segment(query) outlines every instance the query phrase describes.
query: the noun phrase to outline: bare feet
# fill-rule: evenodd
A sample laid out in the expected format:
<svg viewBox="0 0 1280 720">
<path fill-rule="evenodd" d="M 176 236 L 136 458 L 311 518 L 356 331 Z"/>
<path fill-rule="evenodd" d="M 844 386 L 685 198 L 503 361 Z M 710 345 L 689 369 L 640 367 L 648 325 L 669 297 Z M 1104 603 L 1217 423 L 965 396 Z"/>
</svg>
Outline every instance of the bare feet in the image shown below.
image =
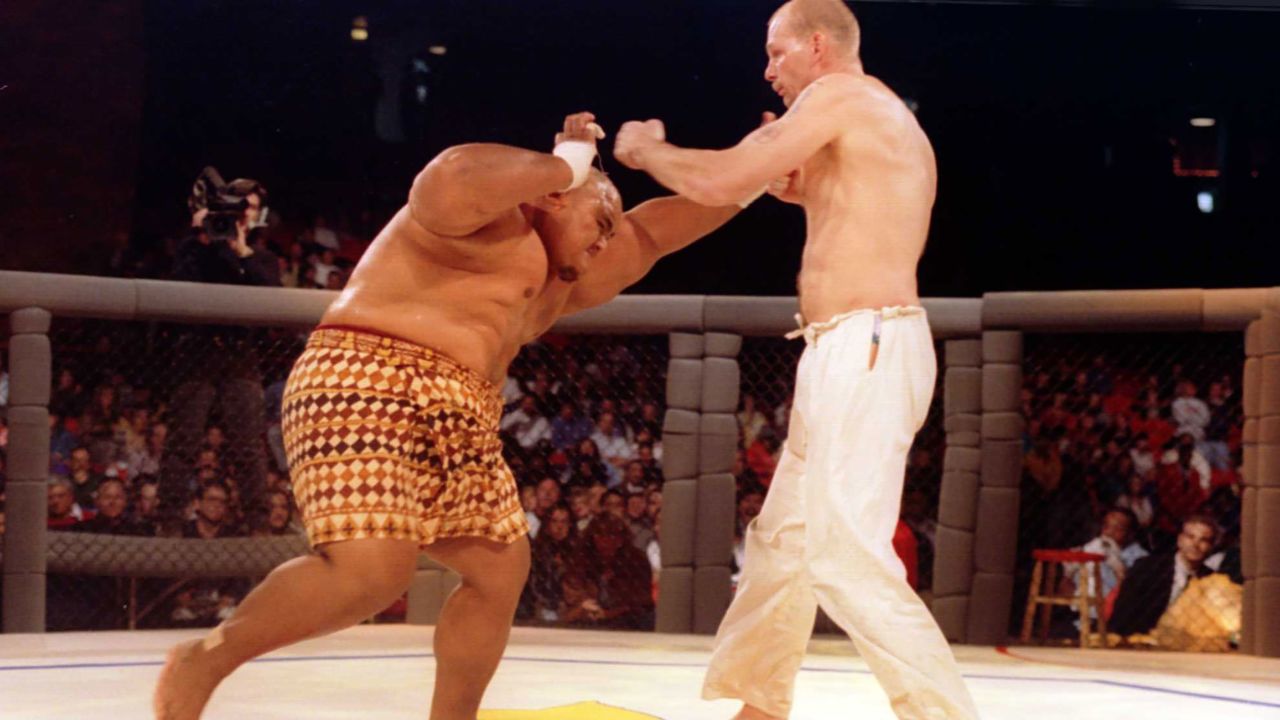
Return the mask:
<svg viewBox="0 0 1280 720">
<path fill-rule="evenodd" d="M 210 696 L 221 679 L 215 671 L 211 668 L 201 640 L 197 639 L 179 644 L 169 651 L 166 663 L 160 675 L 153 698 L 153 706 L 156 720 L 198 720 Z"/>
<path fill-rule="evenodd" d="M 732 720 L 786 720 L 779 716 L 771 715 L 763 711 L 745 704 L 742 709 Z"/>
</svg>

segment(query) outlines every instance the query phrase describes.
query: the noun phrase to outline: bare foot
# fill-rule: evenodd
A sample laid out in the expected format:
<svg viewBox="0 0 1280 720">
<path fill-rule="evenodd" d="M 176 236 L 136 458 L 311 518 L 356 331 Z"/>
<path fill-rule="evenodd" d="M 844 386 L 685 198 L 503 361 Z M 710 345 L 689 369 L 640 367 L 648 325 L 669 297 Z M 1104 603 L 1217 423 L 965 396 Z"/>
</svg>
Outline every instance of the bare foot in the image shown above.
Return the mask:
<svg viewBox="0 0 1280 720">
<path fill-rule="evenodd" d="M 170 650 L 158 681 L 153 698 L 153 707 L 156 720 L 198 720 L 208 700 L 221 678 L 209 665 L 201 640 L 197 639 L 179 644 Z"/>
<path fill-rule="evenodd" d="M 732 720 L 786 720 L 779 716 L 771 715 L 763 711 L 745 704 L 742 709 Z"/>
</svg>

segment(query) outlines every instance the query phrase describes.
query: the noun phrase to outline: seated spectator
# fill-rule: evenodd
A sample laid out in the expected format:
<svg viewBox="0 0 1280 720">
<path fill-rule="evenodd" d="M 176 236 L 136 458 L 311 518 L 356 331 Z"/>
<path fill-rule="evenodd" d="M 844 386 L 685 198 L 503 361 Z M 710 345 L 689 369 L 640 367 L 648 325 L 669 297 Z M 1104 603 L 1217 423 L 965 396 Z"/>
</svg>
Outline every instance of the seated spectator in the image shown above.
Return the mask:
<svg viewBox="0 0 1280 720">
<path fill-rule="evenodd" d="M 1153 524 L 1155 513 L 1154 505 L 1151 499 L 1147 481 L 1142 476 L 1136 472 L 1128 479 L 1126 492 L 1116 499 L 1116 507 L 1129 511 L 1134 515 L 1139 533 L 1144 533 Z"/>
<path fill-rule="evenodd" d="M 134 493 L 131 516 L 132 521 L 146 527 L 150 530 L 147 534 L 154 534 L 155 526 L 159 519 L 158 514 L 158 478 L 154 475 L 144 475 L 137 478 L 133 488 Z"/>
<path fill-rule="evenodd" d="M 74 530 L 81 532 L 116 535 L 145 536 L 154 534 L 153 529 L 135 521 L 126 514 L 127 496 L 125 484 L 120 479 L 109 478 L 100 483 L 96 493 L 95 503 L 97 511 L 93 517 L 74 526 Z"/>
<path fill-rule="evenodd" d="M 625 493 L 632 494 L 644 491 L 646 487 L 655 480 L 646 471 L 644 464 L 637 460 L 631 460 L 626 464 L 624 473 L 622 483 L 619 489 Z"/>
<path fill-rule="evenodd" d="M 623 479 L 621 469 L 625 464 L 636 456 L 636 449 L 627 438 L 624 429 L 617 424 L 614 414 L 610 412 L 602 412 L 598 418 L 595 431 L 591 436 L 608 471 L 613 485 L 620 485 Z"/>
<path fill-rule="evenodd" d="M 1156 468 L 1157 460 L 1151 450 L 1149 439 L 1145 432 L 1134 435 L 1133 444 L 1129 453 L 1134 468 L 1137 473 L 1145 476 Z"/>
<path fill-rule="evenodd" d="M 80 446 L 78 436 L 69 430 L 63 417 L 51 407 L 49 415 L 50 433 L 50 465 L 53 472 L 64 473 L 68 472 L 71 455 L 75 448 Z"/>
<path fill-rule="evenodd" d="M 746 463 L 756 475 L 767 487 L 770 483 L 779 458 L 782 444 L 771 428 L 765 428 L 758 435 L 754 443 L 747 447 L 746 454 Z"/>
<path fill-rule="evenodd" d="M 1105 511 L 1099 536 L 1084 544 L 1080 549 L 1085 552 L 1094 553 L 1106 556 L 1106 560 L 1101 563 L 1100 571 L 1102 586 L 1100 594 L 1093 586 L 1092 576 L 1089 583 L 1092 595 L 1106 598 L 1116 588 L 1136 561 L 1149 555 L 1148 551 L 1135 541 L 1137 526 L 1137 519 L 1130 511 L 1118 508 Z M 1079 565 L 1072 563 L 1064 565 L 1063 577 L 1067 584 L 1074 586 L 1074 580 L 1077 576 Z"/>
<path fill-rule="evenodd" d="M 600 502 L 600 508 L 596 515 L 597 517 L 604 514 L 609 514 L 625 521 L 626 517 L 626 504 L 625 499 L 622 494 L 615 490 L 607 490 L 603 495 Z"/>
<path fill-rule="evenodd" d="M 84 446 L 79 446 L 72 451 L 69 464 L 67 478 L 71 481 L 76 503 L 81 507 L 87 509 L 93 508 L 94 495 L 102 479 L 101 475 L 92 466 L 90 450 Z"/>
<path fill-rule="evenodd" d="M 629 542 L 629 533 L 624 520 L 609 511 L 595 517 L 584 534 L 577 560 L 566 575 L 562 585 L 564 601 L 560 618 L 571 625 L 618 629 L 652 629 L 654 620 L 654 603 L 652 593 L 652 571 L 647 556 Z"/>
<path fill-rule="evenodd" d="M 558 450 L 566 451 L 577 446 L 583 440 L 591 437 L 595 429 L 589 418 L 580 415 L 572 402 L 567 401 L 561 404 L 557 416 L 552 422 L 550 439 L 553 446 Z"/>
<path fill-rule="evenodd" d="M 557 622 L 564 598 L 563 585 L 566 573 L 575 560 L 578 550 L 578 531 L 569 508 L 560 503 L 549 510 L 544 530 L 531 544 L 531 570 L 522 599 L 526 615 L 543 622 Z"/>
<path fill-rule="evenodd" d="M 538 500 L 537 499 L 537 490 L 535 486 L 530 484 L 524 484 L 519 486 L 519 495 L 522 509 L 524 512 L 530 528 L 529 534 L 530 538 L 536 538 L 540 528 L 541 522 L 537 515 Z"/>
<path fill-rule="evenodd" d="M 85 511 L 76 503 L 74 488 L 70 480 L 61 476 L 54 476 L 49 482 L 47 499 L 48 505 L 47 528 L 54 531 L 71 529 L 82 520 L 92 518 L 92 513 Z"/>
<path fill-rule="evenodd" d="M 735 523 L 733 551 L 733 574 L 731 580 L 735 588 L 745 562 L 745 534 L 749 525 L 759 514 L 763 507 L 766 491 L 764 487 L 756 484 L 743 487 L 738 493 Z"/>
<path fill-rule="evenodd" d="M 1228 440 L 1237 421 L 1236 416 L 1240 409 L 1238 405 L 1227 404 L 1222 382 L 1214 382 L 1209 385 L 1207 404 L 1209 411 L 1209 420 L 1205 428 L 1205 436 L 1198 448 L 1214 470 L 1228 470 L 1231 466 L 1231 454 Z"/>
<path fill-rule="evenodd" d="M 591 490 L 587 487 L 577 486 L 570 489 L 568 505 L 570 509 L 576 530 L 580 532 L 584 531 L 594 514 L 591 504 Z"/>
<path fill-rule="evenodd" d="M 1158 470 L 1156 495 L 1157 505 L 1156 528 L 1171 535 L 1177 533 L 1185 518 L 1198 511 L 1207 498 L 1208 477 L 1202 477 L 1194 461 L 1194 441 L 1188 436 L 1184 436 L 1189 442 L 1181 442 L 1164 457 L 1164 461 Z"/>
<path fill-rule="evenodd" d="M 570 464 L 564 475 L 564 483 L 571 486 L 588 486 L 599 483 L 612 487 L 618 484 L 601 458 L 595 442 L 589 438 L 579 442 L 578 448 L 570 455 Z"/>
<path fill-rule="evenodd" d="M 1056 444 L 1047 437 L 1035 438 L 1032 450 L 1024 457 L 1024 472 L 1042 492 L 1047 494 L 1055 492 L 1061 484 L 1064 469 L 1061 455 Z"/>
<path fill-rule="evenodd" d="M 1218 537 L 1216 520 L 1206 515 L 1192 515 L 1184 520 L 1177 538 L 1176 551 L 1161 552 L 1138 560 L 1128 571 L 1120 587 L 1108 626 L 1109 631 L 1124 635 L 1151 632 L 1165 611 L 1185 589 L 1191 578 L 1205 576 L 1213 572 L 1203 564 L 1214 548 Z"/>
<path fill-rule="evenodd" d="M 769 424 L 765 414 L 756 408 L 756 400 L 754 396 L 743 392 L 741 399 L 741 407 L 736 416 L 737 418 L 744 447 L 750 448 L 760 434 Z"/>
<path fill-rule="evenodd" d="M 1177 397 L 1171 405 L 1171 414 L 1177 435 L 1189 435 L 1197 442 L 1204 439 L 1205 429 L 1209 425 L 1210 415 L 1209 407 L 1204 401 L 1197 397 L 1197 389 L 1194 383 L 1189 380 L 1183 379 L 1177 385 Z"/>
<path fill-rule="evenodd" d="M 209 539 L 238 536 L 238 530 L 231 521 L 232 514 L 230 508 L 231 490 L 225 482 L 216 480 L 203 484 L 199 489 L 195 504 L 195 517 L 184 524 L 181 537 Z"/>
<path fill-rule="evenodd" d="M 1154 404 L 1145 407 L 1142 411 L 1141 419 L 1133 421 L 1133 428 L 1135 433 L 1147 435 L 1150 448 L 1163 448 L 1174 435 L 1174 427 L 1163 418 L 1163 414 L 1158 405 Z"/>
<path fill-rule="evenodd" d="M 655 535 L 649 520 L 647 501 L 644 492 L 627 494 L 625 498 L 625 518 L 631 532 L 633 544 L 642 551 L 646 549 L 650 541 L 654 539 Z"/>
<path fill-rule="evenodd" d="M 304 531 L 297 517 L 297 512 L 290 494 L 280 490 L 271 490 L 266 497 L 266 503 L 265 524 L 259 528 L 255 535 L 262 536 L 279 536 L 302 535 Z"/>
<path fill-rule="evenodd" d="M 629 424 L 633 437 L 643 432 L 647 432 L 651 438 L 661 438 L 663 420 L 658 404 L 652 401 L 645 401 L 640 405 L 638 417 L 632 419 Z"/>
<path fill-rule="evenodd" d="M 551 426 L 538 407 L 537 398 L 527 394 L 521 401 L 519 409 L 503 417 L 500 424 L 500 430 L 514 437 L 519 445 L 526 450 L 532 450 L 541 440 L 551 440 Z"/>
</svg>

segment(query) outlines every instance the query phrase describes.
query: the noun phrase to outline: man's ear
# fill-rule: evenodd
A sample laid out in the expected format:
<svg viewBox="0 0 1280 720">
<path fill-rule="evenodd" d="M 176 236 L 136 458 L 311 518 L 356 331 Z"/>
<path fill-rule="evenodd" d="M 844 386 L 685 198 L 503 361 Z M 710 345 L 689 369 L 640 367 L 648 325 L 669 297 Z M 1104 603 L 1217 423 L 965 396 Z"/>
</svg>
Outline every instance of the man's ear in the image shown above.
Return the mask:
<svg viewBox="0 0 1280 720">
<path fill-rule="evenodd" d="M 536 199 L 532 204 L 539 209 L 548 212 L 557 212 L 564 209 L 568 203 L 565 193 L 559 192 L 553 192 Z"/>
</svg>

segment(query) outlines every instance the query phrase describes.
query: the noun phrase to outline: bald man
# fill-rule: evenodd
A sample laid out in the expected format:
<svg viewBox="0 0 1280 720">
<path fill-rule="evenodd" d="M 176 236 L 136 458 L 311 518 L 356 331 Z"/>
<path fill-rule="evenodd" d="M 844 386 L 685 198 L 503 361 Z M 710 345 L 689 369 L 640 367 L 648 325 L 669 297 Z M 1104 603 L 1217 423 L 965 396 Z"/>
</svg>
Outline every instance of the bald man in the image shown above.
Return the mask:
<svg viewBox="0 0 1280 720">
<path fill-rule="evenodd" d="M 378 235 L 299 356 L 286 385 L 282 423 L 294 489 L 315 554 L 288 562 L 271 573 L 225 622 L 203 639 L 182 644 L 171 652 L 153 697 L 156 716 L 165 720 L 195 720 L 220 681 L 252 657 L 310 637 L 346 628 L 387 607 L 407 590 L 420 551 L 462 575 L 461 586 L 447 599 L 434 634 L 436 673 L 430 713 L 431 720 L 473 720 L 501 656 L 529 567 L 528 527 L 511 472 L 502 458 L 498 430 L 502 407 L 500 384 L 520 347 L 545 332 L 560 316 L 606 302 L 644 275 L 661 256 L 684 247 L 720 226 L 740 207 L 711 208 L 678 197 L 658 198 L 624 213 L 616 187 L 592 165 L 599 131 L 590 112 L 569 116 L 552 154 L 486 143 L 447 148 L 417 176 L 405 205 Z"/>
<path fill-rule="evenodd" d="M 614 147 L 622 163 L 647 172 L 670 189 L 708 206 L 737 202 L 764 191 L 804 207 L 808 226 L 799 281 L 800 329 L 790 335 L 807 342 L 798 369 L 789 436 L 764 507 L 747 532 L 745 568 L 736 595 L 720 629 L 702 696 L 743 700 L 739 718 L 786 718 L 792 707 L 794 684 L 819 605 L 847 632 L 885 690 L 898 718 L 969 720 L 978 716 L 946 641 L 927 608 L 910 587 L 892 544 L 902 494 L 907 452 L 929 409 L 937 367 L 930 330 L 918 296 L 915 271 L 926 240 L 937 183 L 932 147 L 908 108 L 881 82 L 865 73 L 859 57 L 859 27 L 850 10 L 839 0 L 797 0 L 781 6 L 768 23 L 766 77 L 789 110 L 722 152 L 688 149 L 666 143 L 661 121 L 625 123 Z"/>
</svg>

